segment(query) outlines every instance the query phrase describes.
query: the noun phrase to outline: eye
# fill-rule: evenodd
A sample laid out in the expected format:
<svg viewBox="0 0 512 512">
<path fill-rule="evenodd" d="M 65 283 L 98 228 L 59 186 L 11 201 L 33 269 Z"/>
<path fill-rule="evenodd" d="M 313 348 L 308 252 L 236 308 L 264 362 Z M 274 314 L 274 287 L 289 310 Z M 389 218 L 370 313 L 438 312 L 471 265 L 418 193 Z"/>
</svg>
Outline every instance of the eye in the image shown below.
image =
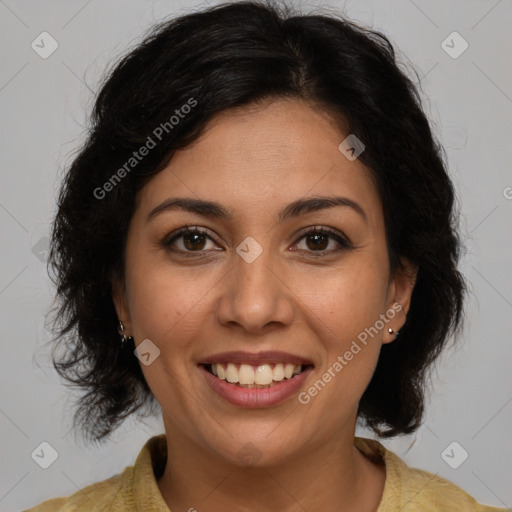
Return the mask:
<svg viewBox="0 0 512 512">
<path fill-rule="evenodd" d="M 304 234 L 295 245 L 293 250 L 299 250 L 317 254 L 310 254 L 315 257 L 329 255 L 352 247 L 352 245 L 347 238 L 342 235 L 341 234 L 322 227 L 316 228 L 316 227 Z"/>
<path fill-rule="evenodd" d="M 209 236 L 208 232 L 197 227 L 187 227 L 184 228 L 164 239 L 162 243 L 168 249 L 177 252 L 199 252 L 212 250 L 219 250 L 213 239 Z M 210 242 L 210 246 L 208 246 L 208 242 Z"/>
<path fill-rule="evenodd" d="M 295 251 L 307 252 L 312 257 L 320 257 L 339 252 L 347 249 L 352 248 L 352 244 L 346 237 L 339 233 L 323 227 L 316 227 L 303 234 L 297 243 L 290 250 Z M 162 241 L 162 245 L 170 251 L 187 255 L 200 255 L 204 252 L 208 252 L 214 250 L 222 250 L 208 233 L 207 231 L 198 227 L 191 227 L 187 226 L 168 236 Z"/>
</svg>

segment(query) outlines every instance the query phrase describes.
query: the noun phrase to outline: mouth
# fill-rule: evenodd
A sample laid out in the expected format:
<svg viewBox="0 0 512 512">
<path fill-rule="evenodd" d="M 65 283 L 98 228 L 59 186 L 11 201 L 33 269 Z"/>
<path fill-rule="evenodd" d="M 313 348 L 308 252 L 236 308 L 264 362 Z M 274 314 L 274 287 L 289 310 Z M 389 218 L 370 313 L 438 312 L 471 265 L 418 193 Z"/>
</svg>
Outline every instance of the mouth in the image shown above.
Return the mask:
<svg viewBox="0 0 512 512">
<path fill-rule="evenodd" d="M 265 363 L 257 364 L 227 362 L 223 363 L 201 363 L 199 366 L 203 367 L 206 371 L 218 379 L 240 388 L 252 388 L 261 389 L 270 388 L 284 382 L 292 380 L 314 367 L 311 363 L 304 364 L 286 363 Z"/>
<path fill-rule="evenodd" d="M 301 356 L 286 352 L 269 350 L 256 353 L 241 351 L 233 351 L 214 354 L 205 357 L 199 361 L 198 368 L 203 375 L 208 386 L 217 396 L 235 406 L 250 409 L 274 407 L 284 403 L 297 393 L 307 382 L 309 376 L 314 368 L 313 362 Z"/>
</svg>

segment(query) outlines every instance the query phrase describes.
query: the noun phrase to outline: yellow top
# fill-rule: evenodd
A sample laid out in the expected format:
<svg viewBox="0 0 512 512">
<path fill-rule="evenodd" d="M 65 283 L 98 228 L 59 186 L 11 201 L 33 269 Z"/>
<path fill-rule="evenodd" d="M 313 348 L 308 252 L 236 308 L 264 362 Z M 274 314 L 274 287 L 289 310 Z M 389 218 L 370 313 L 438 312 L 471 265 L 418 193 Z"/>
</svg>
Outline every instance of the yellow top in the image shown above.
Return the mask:
<svg viewBox="0 0 512 512">
<path fill-rule="evenodd" d="M 167 446 L 165 434 L 150 438 L 140 452 L 133 466 L 125 468 L 123 472 L 108 479 L 91 485 L 69 496 L 49 500 L 23 512 L 89 512 L 98 510 L 104 512 L 170 512 L 160 493 L 156 480 L 164 470 L 167 456 Z M 429 472 L 408 467 L 404 461 L 377 441 L 365 438 L 355 437 L 355 446 L 370 458 L 377 461 L 384 461 L 386 468 L 386 477 L 384 490 L 381 502 L 377 512 L 493 512 L 505 511 L 510 509 L 490 507 L 478 504 L 471 496 L 454 484 Z"/>
</svg>

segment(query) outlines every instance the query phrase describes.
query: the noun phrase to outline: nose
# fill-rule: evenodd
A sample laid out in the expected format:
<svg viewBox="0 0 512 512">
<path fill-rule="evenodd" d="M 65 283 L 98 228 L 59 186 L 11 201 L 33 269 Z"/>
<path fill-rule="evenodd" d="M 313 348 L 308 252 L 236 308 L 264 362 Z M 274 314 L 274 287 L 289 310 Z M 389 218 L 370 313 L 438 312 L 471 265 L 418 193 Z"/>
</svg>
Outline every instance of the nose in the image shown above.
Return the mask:
<svg viewBox="0 0 512 512">
<path fill-rule="evenodd" d="M 221 325 L 232 327 L 235 325 L 249 333 L 255 334 L 265 332 L 273 327 L 290 325 L 294 316 L 293 293 L 283 272 L 279 272 L 277 263 L 272 261 L 272 255 L 265 250 L 255 261 L 248 263 L 236 254 L 234 256 L 233 269 L 224 277 L 216 307 L 217 319 Z"/>
</svg>

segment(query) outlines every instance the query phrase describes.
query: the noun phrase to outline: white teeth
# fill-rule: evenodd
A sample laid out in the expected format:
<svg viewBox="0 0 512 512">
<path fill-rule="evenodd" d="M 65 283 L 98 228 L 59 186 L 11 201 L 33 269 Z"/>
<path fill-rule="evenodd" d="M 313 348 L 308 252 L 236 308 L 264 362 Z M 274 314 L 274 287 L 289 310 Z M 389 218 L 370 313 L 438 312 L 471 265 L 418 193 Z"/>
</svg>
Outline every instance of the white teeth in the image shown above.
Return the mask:
<svg viewBox="0 0 512 512">
<path fill-rule="evenodd" d="M 289 379 L 293 376 L 294 368 L 295 370 L 295 365 L 291 364 L 286 364 L 284 371 L 285 378 Z"/>
<path fill-rule="evenodd" d="M 242 364 L 238 372 L 238 382 L 241 384 L 254 384 L 255 382 L 254 370 L 253 370 L 252 366 L 246 364 Z"/>
<path fill-rule="evenodd" d="M 284 378 L 284 369 L 283 364 L 279 363 L 274 367 L 273 374 L 273 380 L 276 381 L 282 381 Z"/>
<path fill-rule="evenodd" d="M 273 382 L 279 382 L 286 378 L 289 379 L 301 373 L 302 365 L 277 363 L 272 370 L 271 364 L 261 364 L 254 369 L 252 365 L 246 364 L 236 365 L 232 363 L 224 364 L 215 363 L 210 365 L 212 373 L 222 380 L 226 380 L 230 383 L 238 383 L 245 386 L 251 387 L 272 385 Z"/>
<path fill-rule="evenodd" d="M 268 364 L 264 364 L 257 367 L 257 368 L 254 374 L 254 380 L 255 384 L 266 385 L 270 384 L 273 379 L 273 373 L 271 368 Z"/>
<path fill-rule="evenodd" d="M 227 366 L 226 370 L 225 375 L 226 380 L 231 383 L 238 383 L 239 379 L 239 374 L 238 370 L 234 364 L 230 363 Z"/>
</svg>

